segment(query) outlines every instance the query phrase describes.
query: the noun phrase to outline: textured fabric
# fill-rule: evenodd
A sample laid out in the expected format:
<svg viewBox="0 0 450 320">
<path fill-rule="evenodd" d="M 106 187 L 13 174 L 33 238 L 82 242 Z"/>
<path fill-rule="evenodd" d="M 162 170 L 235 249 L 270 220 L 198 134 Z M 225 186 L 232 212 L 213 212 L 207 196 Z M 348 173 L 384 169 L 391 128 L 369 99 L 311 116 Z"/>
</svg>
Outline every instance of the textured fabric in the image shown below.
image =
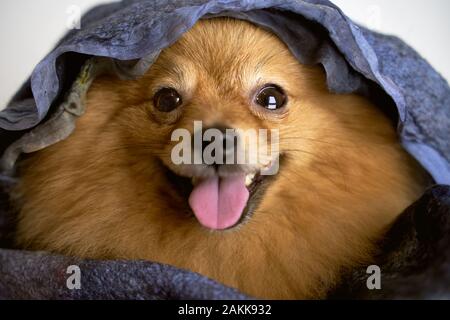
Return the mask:
<svg viewBox="0 0 450 320">
<path fill-rule="evenodd" d="M 182 270 L 166 265 L 141 261 L 104 261 L 82 260 L 61 256 L 52 256 L 42 252 L 33 252 L 0 250 L 0 299 L 140 299 L 152 300 L 169 299 L 246 299 L 245 295 L 192 272 Z M 67 281 L 72 273 L 70 266 L 79 266 L 81 289 L 68 289 Z"/>
<path fill-rule="evenodd" d="M 212 1 L 190 0 L 130 0 L 96 7 L 84 16 L 81 23 L 83 29 L 70 31 L 43 61 L 36 66 L 30 78 L 13 98 L 5 110 L 0 113 L 0 151 L 6 150 L 0 164 L 0 182 L 6 186 L 14 182 L 14 162 L 21 152 L 32 152 L 65 138 L 75 126 L 76 118 L 82 115 L 85 89 L 92 79 L 83 75 L 93 56 L 104 57 L 101 63 L 107 63 L 108 72 L 114 72 L 125 78 L 137 77 L 145 72 L 163 49 L 173 43 L 199 19 L 220 16 L 229 16 L 250 21 L 273 32 L 283 40 L 302 64 L 323 64 L 327 77 L 329 90 L 339 93 L 359 93 L 375 100 L 380 107 L 398 123 L 398 134 L 403 145 L 428 171 L 436 183 L 450 185 L 450 89 L 447 83 L 426 61 L 399 39 L 378 34 L 358 26 L 348 19 L 335 5 L 325 0 L 218 0 Z M 0 249 L 0 298 L 134 298 L 155 299 L 178 298 L 244 298 L 240 294 L 193 273 L 149 262 L 107 262 L 85 261 L 39 253 Z M 433 202 L 434 206 L 413 205 L 402 217 L 411 215 L 411 209 L 424 217 L 420 222 L 412 221 L 406 229 L 396 228 L 397 243 L 386 248 L 379 263 L 392 265 L 391 274 L 400 283 L 411 278 L 411 288 L 422 279 L 414 274 L 418 270 L 390 260 L 400 256 L 414 264 L 421 265 L 428 276 L 434 272 L 436 256 L 442 256 L 443 279 L 448 282 L 448 246 L 439 246 L 443 252 L 429 251 L 423 258 L 423 248 L 432 248 L 421 244 L 423 237 L 406 237 L 407 234 L 423 234 L 416 231 L 425 221 L 437 231 L 436 236 L 448 240 L 448 229 L 440 228 L 436 215 L 447 221 L 450 210 L 448 187 L 439 186 L 424 195 L 421 203 Z M 80 264 L 87 277 L 82 290 L 73 292 L 67 289 L 62 281 L 67 264 Z M 0 210 L 0 246 L 10 247 L 11 221 L 7 201 L 2 200 Z M 361 277 L 356 270 L 349 286 L 337 290 L 344 297 L 373 297 L 361 288 Z M 424 297 L 446 296 L 440 288 L 439 277 L 430 276 Z M 402 293 L 393 289 L 384 297 L 401 297 Z M 383 290 L 377 293 L 383 297 Z"/>
</svg>

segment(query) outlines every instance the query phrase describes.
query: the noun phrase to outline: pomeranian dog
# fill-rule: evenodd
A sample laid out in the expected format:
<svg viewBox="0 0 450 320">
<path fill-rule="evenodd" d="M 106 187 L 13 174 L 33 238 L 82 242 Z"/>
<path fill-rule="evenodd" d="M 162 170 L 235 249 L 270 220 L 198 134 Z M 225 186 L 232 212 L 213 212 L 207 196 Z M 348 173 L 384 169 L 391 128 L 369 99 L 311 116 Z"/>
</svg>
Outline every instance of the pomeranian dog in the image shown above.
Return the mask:
<svg viewBox="0 0 450 320">
<path fill-rule="evenodd" d="M 21 179 L 13 193 L 13 200 L 19 211 L 17 242 L 21 247 L 96 259 L 142 259 L 165 263 L 197 272 L 256 297 L 281 299 L 322 298 L 338 283 L 343 271 L 368 264 L 376 251 L 375 244 L 398 215 L 420 196 L 427 184 L 427 177 L 422 168 L 401 148 L 391 121 L 375 106 L 362 96 L 333 94 L 328 91 L 324 71 L 320 66 L 306 66 L 299 63 L 282 41 L 269 32 L 250 23 L 233 19 L 218 18 L 200 21 L 178 41 L 164 51 L 145 75 L 136 80 L 121 80 L 111 76 L 98 77 L 88 92 L 85 114 L 77 122 L 77 129 L 68 139 L 24 158 L 19 169 Z M 263 165 L 227 164 L 173 164 L 172 151 L 177 142 L 172 139 L 173 130 L 184 128 L 194 135 L 194 121 L 201 121 L 203 128 L 278 130 L 279 169 L 276 175 L 260 175 Z"/>
</svg>

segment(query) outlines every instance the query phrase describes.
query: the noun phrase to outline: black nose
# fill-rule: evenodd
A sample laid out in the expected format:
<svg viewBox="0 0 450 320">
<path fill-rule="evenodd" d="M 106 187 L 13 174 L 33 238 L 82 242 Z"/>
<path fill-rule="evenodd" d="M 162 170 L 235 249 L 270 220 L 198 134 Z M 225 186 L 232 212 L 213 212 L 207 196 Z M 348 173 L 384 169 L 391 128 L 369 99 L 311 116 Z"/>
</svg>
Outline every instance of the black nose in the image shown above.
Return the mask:
<svg viewBox="0 0 450 320">
<path fill-rule="evenodd" d="M 222 139 L 222 148 L 220 149 L 213 148 L 210 155 L 218 159 L 222 159 L 222 163 L 215 163 L 216 165 L 221 164 L 226 164 L 227 159 L 227 155 L 234 155 L 235 158 L 237 143 L 237 135 L 234 129 L 223 126 L 217 125 L 219 126 L 214 126 L 203 129 L 202 153 L 205 154 L 205 149 L 210 145 L 214 143 L 216 138 L 218 139 Z M 205 141 L 205 132 L 211 129 L 215 129 L 216 132 L 212 132 L 212 136 L 211 141 Z M 233 161 L 233 157 L 229 156 Z M 215 154 L 217 150 L 218 154 Z M 218 134 L 220 131 L 220 135 Z"/>
</svg>

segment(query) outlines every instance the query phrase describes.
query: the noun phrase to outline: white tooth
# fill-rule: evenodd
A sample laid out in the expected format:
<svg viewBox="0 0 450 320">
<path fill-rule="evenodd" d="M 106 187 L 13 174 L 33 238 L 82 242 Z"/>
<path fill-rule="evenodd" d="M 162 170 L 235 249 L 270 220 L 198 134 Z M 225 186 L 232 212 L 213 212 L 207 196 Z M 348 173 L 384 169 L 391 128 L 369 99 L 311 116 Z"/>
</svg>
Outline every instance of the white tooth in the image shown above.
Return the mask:
<svg viewBox="0 0 450 320">
<path fill-rule="evenodd" d="M 255 174 L 248 174 L 247 176 L 246 174 L 245 181 L 245 185 L 248 186 L 252 183 L 255 176 Z"/>
</svg>

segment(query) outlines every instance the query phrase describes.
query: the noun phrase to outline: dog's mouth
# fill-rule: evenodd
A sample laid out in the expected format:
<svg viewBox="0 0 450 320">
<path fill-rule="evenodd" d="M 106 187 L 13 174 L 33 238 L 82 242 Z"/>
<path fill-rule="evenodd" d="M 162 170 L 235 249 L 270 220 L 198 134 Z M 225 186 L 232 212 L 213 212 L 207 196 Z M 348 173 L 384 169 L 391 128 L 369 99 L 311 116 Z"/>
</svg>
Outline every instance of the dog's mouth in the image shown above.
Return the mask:
<svg viewBox="0 0 450 320">
<path fill-rule="evenodd" d="M 175 173 L 171 170 L 167 168 L 167 175 L 168 179 L 178 192 L 186 201 L 191 213 L 195 216 L 199 223 L 205 227 L 214 230 L 225 230 L 233 228 L 248 220 L 261 202 L 262 196 L 273 177 L 256 173 L 238 173 L 223 177 L 216 175 L 205 178 L 194 177 L 190 178 L 183 177 Z"/>
</svg>

